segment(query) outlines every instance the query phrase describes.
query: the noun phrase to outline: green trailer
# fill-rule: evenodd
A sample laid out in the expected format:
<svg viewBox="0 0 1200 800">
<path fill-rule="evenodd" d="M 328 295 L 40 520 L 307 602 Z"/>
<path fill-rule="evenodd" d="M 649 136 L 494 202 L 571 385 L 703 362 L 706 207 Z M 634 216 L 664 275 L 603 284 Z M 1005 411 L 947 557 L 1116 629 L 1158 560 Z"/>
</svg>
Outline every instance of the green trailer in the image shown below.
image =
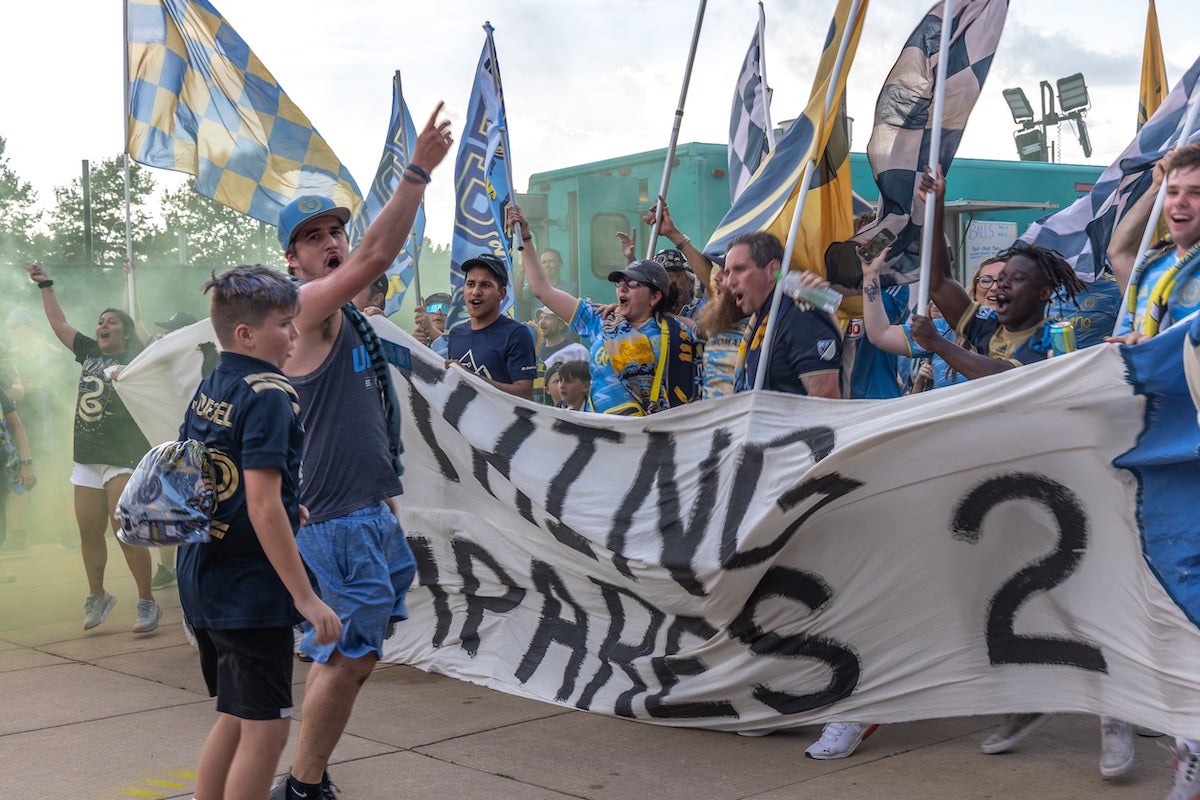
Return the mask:
<svg viewBox="0 0 1200 800">
<path fill-rule="evenodd" d="M 624 263 L 615 233 L 637 229 L 638 253 L 644 253 L 650 229 L 640 221 L 659 190 L 666 150 L 660 149 L 531 175 L 527 194 L 518 196 L 540 248 L 555 248 L 563 254 L 565 276 L 577 283 L 583 296 L 607 302 L 613 295 L 605 276 Z M 981 248 L 1002 247 L 1038 217 L 1069 204 L 1088 191 L 1102 170 L 1099 166 L 958 158 L 949 173 L 947 189 L 948 225 L 959 262 L 968 268 Z M 668 194 L 672 215 L 678 227 L 696 242 L 706 242 L 730 207 L 726 146 L 717 144 L 689 143 L 677 146 Z M 850 153 L 850 166 L 854 191 L 873 205 L 878 194 L 865 153 Z"/>
</svg>

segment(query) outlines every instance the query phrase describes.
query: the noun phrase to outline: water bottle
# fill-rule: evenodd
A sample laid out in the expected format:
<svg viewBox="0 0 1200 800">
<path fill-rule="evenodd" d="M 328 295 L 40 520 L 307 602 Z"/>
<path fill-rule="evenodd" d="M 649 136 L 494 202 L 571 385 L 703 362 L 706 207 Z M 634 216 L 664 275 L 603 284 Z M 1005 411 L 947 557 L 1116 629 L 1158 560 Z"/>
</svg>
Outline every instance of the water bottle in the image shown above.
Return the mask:
<svg viewBox="0 0 1200 800">
<path fill-rule="evenodd" d="M 797 271 L 788 271 L 783 277 L 781 282 L 783 293 L 795 300 L 803 301 L 816 308 L 830 314 L 835 313 L 839 307 L 842 300 L 841 293 L 829 286 L 802 286 L 800 276 Z"/>
</svg>

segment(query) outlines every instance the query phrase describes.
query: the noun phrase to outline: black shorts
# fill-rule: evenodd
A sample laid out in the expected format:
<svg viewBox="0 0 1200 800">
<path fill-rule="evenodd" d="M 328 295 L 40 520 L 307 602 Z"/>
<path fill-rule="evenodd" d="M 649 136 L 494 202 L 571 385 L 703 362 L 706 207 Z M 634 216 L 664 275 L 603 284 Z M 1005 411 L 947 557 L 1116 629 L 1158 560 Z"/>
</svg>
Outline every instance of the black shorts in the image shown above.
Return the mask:
<svg viewBox="0 0 1200 800">
<path fill-rule="evenodd" d="M 217 697 L 217 710 L 235 717 L 251 720 L 270 720 L 290 717 L 292 713 L 293 646 L 293 629 L 289 627 L 222 630 L 210 629 L 195 629 L 202 671 L 210 696 Z"/>
</svg>

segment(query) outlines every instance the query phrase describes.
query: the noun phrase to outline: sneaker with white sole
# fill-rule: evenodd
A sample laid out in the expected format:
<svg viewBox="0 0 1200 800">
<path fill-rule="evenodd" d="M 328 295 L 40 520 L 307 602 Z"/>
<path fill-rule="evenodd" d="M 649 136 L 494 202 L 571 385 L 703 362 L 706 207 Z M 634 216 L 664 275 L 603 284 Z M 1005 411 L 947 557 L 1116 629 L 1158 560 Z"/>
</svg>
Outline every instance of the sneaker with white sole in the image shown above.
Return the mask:
<svg viewBox="0 0 1200 800">
<path fill-rule="evenodd" d="M 1024 714 L 1010 714 L 1005 717 L 1003 727 L 983 741 L 980 746 L 981 751 L 986 754 L 996 754 L 1006 752 L 1051 719 L 1054 714 L 1046 713 L 1026 713 Z"/>
<path fill-rule="evenodd" d="M 819 739 L 804 752 L 807 757 L 819 760 L 837 759 L 847 757 L 854 753 L 862 741 L 866 739 L 878 728 L 877 724 L 862 724 L 833 722 L 825 725 Z"/>
<path fill-rule="evenodd" d="M 160 589 L 170 586 L 176 582 L 176 572 L 172 568 L 160 563 L 157 568 L 151 582 L 151 589 Z"/>
<path fill-rule="evenodd" d="M 1175 775 L 1174 782 L 1171 792 L 1167 795 L 1167 800 L 1197 800 L 1200 796 L 1200 754 L 1191 752 L 1187 746 L 1178 745 L 1172 748 L 1175 756 Z"/>
<path fill-rule="evenodd" d="M 337 787 L 331 781 L 326 771 L 322 777 L 319 793 L 313 800 L 338 800 Z M 295 795 L 288 791 L 288 778 L 286 777 L 273 786 L 269 796 L 269 800 L 290 800 Z"/>
<path fill-rule="evenodd" d="M 99 595 L 89 595 L 85 601 L 85 615 L 83 629 L 88 630 L 94 628 L 103 623 L 118 599 L 106 591 Z"/>
<path fill-rule="evenodd" d="M 163 614 L 161 606 L 154 600 L 139 599 L 137 605 L 137 617 L 132 631 L 136 633 L 147 633 L 156 629 Z"/>
<path fill-rule="evenodd" d="M 1125 774 L 1132 768 L 1135 758 L 1133 726 L 1127 722 L 1112 717 L 1101 717 L 1101 740 L 1100 773 L 1105 778 L 1117 777 Z"/>
</svg>

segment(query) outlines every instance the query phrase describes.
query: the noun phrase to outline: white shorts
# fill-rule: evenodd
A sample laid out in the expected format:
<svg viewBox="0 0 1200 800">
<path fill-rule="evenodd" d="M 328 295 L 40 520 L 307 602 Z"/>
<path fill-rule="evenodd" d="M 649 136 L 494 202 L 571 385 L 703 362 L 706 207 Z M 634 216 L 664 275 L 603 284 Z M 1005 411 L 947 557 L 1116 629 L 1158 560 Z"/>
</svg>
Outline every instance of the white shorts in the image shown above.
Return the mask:
<svg viewBox="0 0 1200 800">
<path fill-rule="evenodd" d="M 102 464 L 82 464 L 75 461 L 69 481 L 75 486 L 103 490 L 107 482 L 120 475 L 132 475 L 134 469 Z"/>
</svg>

